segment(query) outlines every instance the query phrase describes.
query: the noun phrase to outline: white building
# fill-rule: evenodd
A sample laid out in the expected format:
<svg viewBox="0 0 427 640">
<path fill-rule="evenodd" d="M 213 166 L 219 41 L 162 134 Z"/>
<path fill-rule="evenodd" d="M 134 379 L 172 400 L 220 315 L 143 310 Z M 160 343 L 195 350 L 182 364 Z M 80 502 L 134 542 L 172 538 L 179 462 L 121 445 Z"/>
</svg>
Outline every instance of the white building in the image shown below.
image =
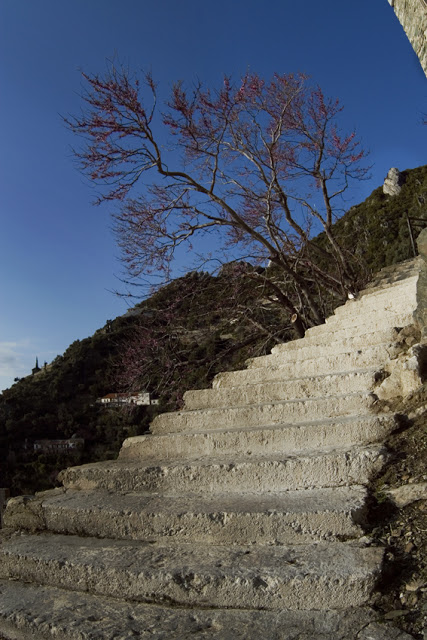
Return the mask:
<svg viewBox="0 0 427 640">
<path fill-rule="evenodd" d="M 151 400 L 149 392 L 144 392 L 115 393 L 110 393 L 101 398 L 98 398 L 96 402 L 104 405 L 113 406 L 128 405 L 128 404 L 140 406 L 154 404 L 158 404 L 158 400 Z"/>
</svg>

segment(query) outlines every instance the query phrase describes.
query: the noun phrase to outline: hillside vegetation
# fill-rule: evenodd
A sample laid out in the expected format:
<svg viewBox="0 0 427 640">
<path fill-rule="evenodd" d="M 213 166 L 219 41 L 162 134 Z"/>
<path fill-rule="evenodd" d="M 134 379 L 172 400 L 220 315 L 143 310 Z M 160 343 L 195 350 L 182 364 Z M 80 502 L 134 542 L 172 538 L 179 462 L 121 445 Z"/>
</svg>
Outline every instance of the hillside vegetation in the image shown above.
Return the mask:
<svg viewBox="0 0 427 640">
<path fill-rule="evenodd" d="M 115 457 L 125 436 L 143 433 L 156 413 L 179 406 L 185 389 L 207 387 L 217 372 L 242 367 L 248 357 L 268 352 L 275 343 L 292 339 L 294 334 L 288 315 L 273 303 L 261 284 L 257 283 L 257 270 L 246 264 L 225 265 L 218 276 L 193 272 L 174 281 L 138 305 L 129 313 L 109 322 L 92 336 L 72 344 L 65 353 L 39 372 L 22 379 L 0 395 L 0 486 L 10 487 L 12 494 L 32 493 L 52 486 L 60 469 L 73 464 Z M 399 195 L 394 197 L 384 195 L 380 186 L 367 200 L 351 209 L 335 224 L 335 232 L 341 243 L 354 257 L 359 267 L 361 287 L 379 268 L 413 257 L 405 213 L 412 217 L 427 219 L 427 166 L 404 172 L 405 182 Z M 111 392 L 131 390 L 147 390 L 161 403 L 132 409 L 105 408 L 96 403 L 96 399 Z M 85 439 L 85 449 L 72 453 L 50 455 L 34 452 L 34 441 L 40 439 L 65 439 L 74 436 Z M 329 301 L 323 300 L 326 314 L 332 310 Z M 324 239 L 320 236 L 313 241 L 321 245 Z"/>
</svg>

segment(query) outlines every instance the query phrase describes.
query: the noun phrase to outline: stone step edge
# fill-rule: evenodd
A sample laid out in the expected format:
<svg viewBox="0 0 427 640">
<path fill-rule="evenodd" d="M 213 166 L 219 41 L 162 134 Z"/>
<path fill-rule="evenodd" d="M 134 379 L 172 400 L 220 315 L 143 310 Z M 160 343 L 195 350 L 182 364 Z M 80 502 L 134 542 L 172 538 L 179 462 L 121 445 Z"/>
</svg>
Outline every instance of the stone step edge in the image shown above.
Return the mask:
<svg viewBox="0 0 427 640">
<path fill-rule="evenodd" d="M 386 311 L 396 313 L 396 310 L 403 307 L 408 298 L 414 298 L 416 293 L 415 289 L 418 278 L 418 273 L 417 275 L 402 281 L 394 283 L 393 286 L 386 289 L 380 289 L 364 294 L 360 294 L 355 297 L 336 307 L 333 312 L 329 317 L 337 316 L 342 317 L 346 314 L 361 311 L 369 312 L 374 311 L 384 304 L 393 305 Z"/>
<path fill-rule="evenodd" d="M 311 384 L 321 386 L 330 382 L 331 386 L 338 383 L 342 379 L 343 381 L 347 378 L 351 377 L 355 379 L 360 378 L 367 378 L 366 382 L 371 384 L 364 389 L 367 392 L 374 390 L 375 383 L 382 381 L 384 373 L 378 366 L 356 370 L 352 369 L 335 373 L 330 373 L 304 376 L 283 380 L 274 379 L 263 382 L 254 382 L 248 381 L 238 384 L 200 389 L 190 390 L 184 393 L 184 410 L 209 408 L 206 400 L 204 405 L 200 407 L 187 407 L 187 402 L 193 404 L 198 402 L 198 396 L 202 397 L 212 395 L 213 398 L 222 393 L 253 392 L 257 393 L 265 389 L 266 393 L 272 388 L 282 385 L 285 391 L 287 387 Z M 316 395 L 304 396 L 305 399 L 326 396 L 327 392 L 320 391 Z"/>
<path fill-rule="evenodd" d="M 389 452 L 382 445 L 356 446 L 339 448 L 335 446 L 298 455 L 292 454 L 247 455 L 239 458 L 228 456 L 202 456 L 184 461 L 153 459 L 147 464 L 132 460 L 87 464 L 80 467 L 73 467 L 60 472 L 58 479 L 66 488 L 83 489 L 104 489 L 121 494 L 143 489 L 158 494 L 166 491 L 175 494 L 191 490 L 196 486 L 198 491 L 208 494 L 223 493 L 234 494 L 290 490 L 317 487 L 347 486 L 357 484 L 367 484 L 372 475 L 379 472 L 389 458 Z"/>
<path fill-rule="evenodd" d="M 417 280 L 419 276 L 420 270 L 418 266 L 413 266 L 406 269 L 396 276 L 390 279 L 390 275 L 386 276 L 383 278 L 376 278 L 364 288 L 356 292 L 356 300 L 370 296 L 374 296 L 383 294 L 386 295 L 392 290 L 401 288 L 403 290 L 407 287 L 411 287 Z"/>
<path fill-rule="evenodd" d="M 161 413 L 159 417 L 168 416 L 169 419 L 173 416 L 183 416 L 190 415 L 194 416 L 200 413 L 206 414 L 207 413 L 220 412 L 225 409 L 230 410 L 236 410 L 250 408 L 259 408 L 282 405 L 281 406 L 289 405 L 318 403 L 328 400 L 332 401 L 335 400 L 354 399 L 358 398 L 365 399 L 371 398 L 373 403 L 378 399 L 372 391 L 367 390 L 365 391 L 357 391 L 348 393 L 330 394 L 322 396 L 311 397 L 301 396 L 303 397 L 291 398 L 262 402 L 239 404 L 234 404 L 231 407 L 226 405 L 196 409 L 182 409 L 177 411 Z M 245 428 L 242 425 L 241 429 Z"/>
<path fill-rule="evenodd" d="M 270 356 L 283 358 L 283 362 L 301 362 L 307 359 L 312 359 L 313 356 L 310 357 L 310 353 L 317 353 L 316 358 L 325 357 L 325 355 L 353 353 L 369 348 L 390 347 L 392 350 L 400 339 L 397 333 L 394 340 L 390 335 L 390 339 L 379 339 L 378 341 L 366 343 L 366 334 L 363 334 L 364 340 L 357 341 L 350 343 L 345 339 L 316 344 L 309 343 L 297 345 L 299 347 L 287 348 L 280 348 L 280 345 L 275 346 L 270 353 L 260 357 L 268 357 Z"/>
<path fill-rule="evenodd" d="M 237 505 L 233 505 L 233 508 L 237 507 L 242 510 L 247 509 L 246 503 L 253 502 L 257 510 L 275 500 L 285 502 L 290 499 L 296 503 L 300 500 L 311 499 L 318 493 L 327 498 L 336 494 L 345 494 L 341 498 L 345 500 L 353 495 L 362 498 L 368 496 L 368 490 L 364 485 L 356 484 L 340 488 L 332 487 L 310 488 L 295 490 L 265 492 L 257 492 L 247 493 L 243 496 L 235 498 L 226 493 L 220 493 L 208 496 L 194 491 L 181 492 L 179 499 L 175 494 L 162 493 L 157 495 L 147 491 L 132 491 L 121 495 L 117 495 L 102 489 L 84 491 L 59 487 L 40 492 L 32 496 L 19 496 L 9 499 L 9 501 L 23 504 L 37 502 L 42 505 L 58 502 L 62 499 L 77 498 L 82 496 L 97 505 L 97 500 L 105 498 L 112 503 L 116 501 L 122 510 L 127 500 L 148 499 L 150 503 L 143 507 L 144 510 L 152 508 L 151 502 L 164 502 L 168 502 L 167 509 L 169 513 L 169 502 L 177 513 L 182 513 L 182 507 L 177 504 L 180 500 L 188 506 L 193 502 L 197 504 L 197 509 L 209 511 L 214 508 L 220 508 L 223 503 L 238 501 Z"/>
<path fill-rule="evenodd" d="M 284 351 L 297 351 L 302 348 L 308 348 L 326 346 L 334 347 L 343 345 L 347 342 L 352 341 L 347 347 L 356 349 L 360 346 L 394 343 L 399 341 L 399 335 L 402 330 L 411 328 L 414 324 L 408 324 L 402 327 L 389 327 L 385 329 L 368 330 L 364 333 L 358 334 L 354 336 L 348 336 L 348 331 L 344 329 L 342 336 L 334 337 L 333 341 L 325 341 L 326 336 L 319 335 L 315 333 L 311 336 L 307 332 L 305 337 L 277 344 L 272 349 L 271 354 L 280 353 Z"/>
<path fill-rule="evenodd" d="M 380 364 L 368 368 L 364 367 L 356 367 L 349 369 L 340 369 L 323 373 L 317 375 L 309 374 L 305 376 L 297 376 L 290 378 L 281 378 L 282 370 L 289 371 L 289 364 L 286 363 L 282 365 L 274 364 L 274 372 L 278 377 L 267 378 L 265 382 L 240 382 L 237 384 L 233 383 L 233 375 L 236 374 L 240 375 L 245 374 L 249 375 L 253 372 L 258 372 L 269 369 L 265 366 L 261 367 L 254 367 L 218 373 L 213 380 L 211 389 L 215 390 L 219 389 L 244 387 L 242 386 L 284 382 L 284 383 L 313 378 L 321 378 L 338 375 L 346 375 L 350 373 L 363 373 L 369 370 L 377 371 L 380 373 L 384 370 Z M 224 385 L 224 379 L 227 380 L 228 377 L 229 381 Z"/>
<path fill-rule="evenodd" d="M 11 538 L 0 547 L 0 577 L 29 581 L 133 601 L 154 602 L 160 604 L 170 602 L 179 606 L 197 606 L 230 607 L 243 609 L 262 608 L 277 610 L 285 606 L 290 609 L 327 609 L 363 605 L 369 598 L 379 574 L 383 553 L 381 548 L 338 542 L 270 547 L 213 545 L 186 543 L 171 546 L 142 544 L 138 541 L 121 541 L 44 533 L 35 535 L 19 535 Z"/>
<path fill-rule="evenodd" d="M 58 475 L 59 481 L 69 472 L 82 469 L 108 470 L 114 468 L 156 469 L 160 467 L 169 467 L 184 468 L 194 466 L 208 467 L 213 466 L 228 466 L 244 465 L 253 466 L 267 463 L 285 463 L 291 461 L 297 461 L 301 459 L 322 460 L 322 458 L 345 455 L 348 460 L 351 455 L 387 454 L 387 449 L 380 442 L 366 445 L 339 446 L 328 446 L 321 450 L 315 449 L 307 449 L 286 454 L 286 452 L 279 452 L 265 455 L 257 454 L 249 456 L 232 454 L 217 456 L 210 455 L 205 457 L 182 459 L 155 459 L 147 461 L 135 460 L 109 460 L 85 464 L 64 469 Z M 167 433 L 158 437 L 167 437 Z M 74 487 L 66 487 L 67 491 Z M 329 485 L 322 485 L 324 489 Z M 246 493 L 253 493 L 252 490 Z M 281 427 L 273 427 L 279 429 Z"/>
<path fill-rule="evenodd" d="M 323 344 L 302 344 L 290 349 L 273 347 L 271 353 L 263 356 L 254 356 L 251 361 L 250 357 L 246 362 L 250 362 L 257 358 L 280 358 L 284 362 L 293 363 L 299 363 L 316 358 L 323 358 L 329 356 L 342 354 L 343 355 L 354 353 L 364 352 L 368 349 L 378 349 L 382 347 L 385 349 L 390 349 L 391 354 L 396 350 L 396 346 L 399 342 L 399 337 L 397 334 L 395 339 L 391 338 L 386 340 L 380 340 L 373 342 L 358 341 L 350 343 L 345 339 Z M 366 334 L 364 334 L 366 341 Z"/>
<path fill-rule="evenodd" d="M 338 334 L 340 338 L 346 334 L 350 337 L 357 338 L 366 334 L 366 323 L 352 323 L 344 322 L 344 319 L 340 319 L 335 316 L 330 316 L 325 323 L 309 327 L 306 331 L 305 336 L 311 340 L 316 339 L 328 339 L 332 345 Z M 380 322 L 381 318 L 381 314 L 374 318 L 375 322 L 370 324 L 370 333 L 383 329 L 403 328 L 414 324 L 414 317 L 415 309 L 403 314 L 393 314 L 393 317 L 388 316 L 385 324 Z"/>
<path fill-rule="evenodd" d="M 378 366 L 373 366 L 371 367 L 346 369 L 331 373 L 323 373 L 316 375 L 297 376 L 294 378 L 289 378 L 283 381 L 283 383 L 296 382 L 300 381 L 304 382 L 312 380 L 322 380 L 327 378 L 344 377 L 353 374 L 357 375 L 360 374 L 368 374 L 372 373 L 374 376 L 378 371 Z M 258 387 L 264 385 L 277 384 L 282 381 L 273 380 L 269 380 L 265 382 L 248 382 L 243 384 L 235 385 L 226 388 L 254 387 Z M 200 391 L 204 392 L 210 390 L 215 390 L 215 388 L 200 389 L 190 390 L 188 392 L 195 393 Z M 227 373 L 234 373 L 234 371 L 224 372 Z"/>
<path fill-rule="evenodd" d="M 258 640 L 263 637 L 273 640 L 295 640 L 303 634 L 312 640 L 367 640 L 359 635 L 366 627 L 374 625 L 379 615 L 368 607 L 347 609 L 342 611 L 297 611 L 285 610 L 272 612 L 260 610 L 253 610 L 182 608 L 126 602 L 106 597 L 67 591 L 57 588 L 12 581 L 0 580 L 0 632 L 14 640 L 80 640 L 84 638 L 94 640 L 129 640 L 130 636 L 144 640 L 164 640 L 168 638 L 176 640 L 186 640 L 203 636 L 204 640 Z M 378 631 L 378 636 L 370 634 L 371 640 L 384 640 L 385 636 Z"/>
<path fill-rule="evenodd" d="M 329 316 L 325 319 L 325 323 L 308 329 L 308 332 L 315 328 L 323 328 L 326 330 L 345 329 L 354 330 L 366 326 L 367 321 L 372 322 L 383 322 L 385 326 L 393 326 L 400 323 L 400 319 L 406 317 L 410 322 L 417 307 L 411 306 L 403 311 L 377 309 L 369 313 L 369 318 L 363 317 L 362 319 L 363 314 L 357 313 L 348 316 L 334 315 Z"/>
<path fill-rule="evenodd" d="M 184 542 L 223 544 L 235 544 L 237 535 L 241 544 L 271 545 L 354 539 L 363 535 L 362 525 L 366 524 L 367 511 L 366 507 L 367 489 L 359 484 L 350 487 L 311 489 L 232 496 L 225 494 L 209 496 L 187 492 L 177 496 L 154 495 L 137 491 L 118 496 L 105 491 L 51 490 L 25 501 L 22 496 L 10 500 L 4 516 L 4 526 L 15 530 L 44 531 L 91 537 L 153 541 Z"/>
<path fill-rule="evenodd" d="M 379 323 L 383 328 L 392 327 L 400 324 L 401 318 L 408 318 L 409 324 L 416 308 L 414 295 L 413 304 L 406 307 L 405 310 L 386 310 L 382 307 L 373 309 L 369 314 L 369 320 L 371 324 L 383 320 Z M 357 330 L 360 326 L 366 327 L 366 320 L 364 316 L 361 322 L 360 314 L 356 313 L 354 315 L 346 316 L 337 315 L 333 314 L 326 317 L 324 323 L 307 328 L 306 334 L 311 335 L 314 329 L 332 330 L 333 332 L 336 328 L 341 329 Z"/>
<path fill-rule="evenodd" d="M 398 338 L 400 328 L 392 327 L 388 327 L 384 329 L 371 329 L 367 327 L 365 332 L 360 334 L 348 336 L 345 328 L 342 332 L 342 335 L 335 336 L 333 342 L 325 339 L 332 336 L 320 335 L 315 333 L 311 335 L 311 330 L 315 327 L 310 327 L 306 332 L 304 337 L 290 340 L 286 342 L 278 343 L 272 348 L 272 352 L 286 350 L 297 350 L 303 348 L 326 346 L 338 346 L 351 340 L 355 347 L 359 341 L 362 345 L 369 344 L 379 344 L 391 342 Z M 366 343 L 367 338 L 370 342 Z M 338 332 L 330 332 L 333 333 L 340 333 Z M 315 325 L 320 327 L 321 325 Z"/>
<path fill-rule="evenodd" d="M 359 418 L 363 416 L 375 416 L 378 399 L 374 393 L 357 393 L 337 397 L 332 410 L 331 405 L 331 397 L 328 396 L 301 400 L 281 401 L 259 404 L 203 409 L 197 409 L 162 415 L 149 426 L 151 435 L 205 433 L 234 430 L 244 432 L 248 429 L 253 428 L 278 426 L 283 428 L 290 427 L 295 427 L 305 422 L 310 424 L 330 418 L 338 422 L 341 418 L 350 417 Z"/>
<path fill-rule="evenodd" d="M 413 296 L 406 295 L 402 295 L 391 300 L 374 300 L 370 297 L 348 301 L 343 305 L 336 308 L 332 314 L 326 318 L 327 325 L 331 319 L 345 320 L 346 319 L 352 319 L 361 314 L 368 316 L 372 314 L 375 316 L 378 312 L 378 308 L 382 308 L 384 314 L 400 314 L 404 312 L 408 309 L 408 303 L 411 303 L 410 297 L 415 298 L 415 291 Z"/>
<path fill-rule="evenodd" d="M 224 427 L 213 430 L 208 429 L 185 431 L 153 433 L 148 432 L 140 436 L 132 436 L 124 440 L 123 443 L 142 438 L 160 438 L 179 437 L 182 435 L 204 435 L 213 433 L 218 434 L 232 432 L 232 433 L 247 432 L 256 432 L 260 430 L 285 430 L 288 428 L 294 428 L 308 426 L 325 426 L 339 423 L 344 425 L 351 422 L 362 421 L 368 421 L 372 419 L 389 420 L 394 422 L 398 428 L 400 414 L 395 414 L 391 412 L 380 412 L 376 413 L 355 414 L 340 416 L 303 420 L 296 422 L 285 422 L 278 424 L 262 424 L 254 426 L 246 427 L 237 426 L 233 427 Z"/>
<path fill-rule="evenodd" d="M 140 436 L 129 437 L 123 442 L 118 461 L 138 460 L 145 463 L 154 462 L 161 456 L 163 461 L 187 461 L 221 456 L 224 461 L 233 460 L 236 454 L 236 448 L 246 456 L 252 456 L 263 451 L 269 456 L 275 451 L 290 455 L 303 455 L 309 450 L 321 451 L 341 442 L 341 447 L 360 446 L 368 446 L 382 441 L 389 435 L 397 430 L 402 423 L 398 416 L 391 412 L 385 413 L 345 416 L 314 420 L 308 420 L 292 423 L 236 428 L 207 429 L 189 432 L 185 431 L 165 432 L 157 434 L 150 433 Z M 306 443 L 314 443 L 311 447 Z"/>
<path fill-rule="evenodd" d="M 373 361 L 369 366 L 379 366 L 386 360 L 393 359 L 399 352 L 393 343 L 382 343 L 363 347 L 348 348 L 335 354 L 332 343 L 330 352 L 325 354 L 312 357 L 307 353 L 304 357 L 300 358 L 292 359 L 292 352 L 282 353 L 272 353 L 262 356 L 257 356 L 249 358 L 244 362 L 247 368 L 242 371 L 249 370 L 264 369 L 270 367 L 289 367 L 293 365 L 295 367 L 308 367 L 316 365 L 320 367 L 331 367 L 330 374 L 341 372 L 333 367 L 339 367 L 341 358 L 345 358 L 348 360 L 355 359 L 355 364 L 353 368 L 350 363 L 343 364 L 346 368 L 350 367 L 354 370 L 367 368 L 368 364 L 366 363 L 361 366 L 357 366 L 357 358 L 362 360 L 368 358 Z"/>
</svg>

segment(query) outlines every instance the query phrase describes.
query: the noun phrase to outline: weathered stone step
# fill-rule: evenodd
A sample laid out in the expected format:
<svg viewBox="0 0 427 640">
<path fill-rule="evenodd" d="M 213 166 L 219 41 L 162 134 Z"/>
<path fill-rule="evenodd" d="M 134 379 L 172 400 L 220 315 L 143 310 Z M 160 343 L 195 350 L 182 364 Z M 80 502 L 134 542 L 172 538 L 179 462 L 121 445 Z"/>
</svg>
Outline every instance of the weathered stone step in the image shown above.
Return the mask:
<svg viewBox="0 0 427 640">
<path fill-rule="evenodd" d="M 130 541 L 39 534 L 14 536 L 0 546 L 0 578 L 10 578 L 131 601 L 189 606 L 229 607 L 243 609 L 259 608 L 272 610 L 285 608 L 295 610 L 321 609 L 326 610 L 364 605 L 369 598 L 379 571 L 383 553 L 381 549 L 371 547 L 365 548 L 337 542 L 274 547 L 238 546 L 229 547 L 200 544 L 161 545 Z"/>
<path fill-rule="evenodd" d="M 316 336 L 304 338 L 294 341 L 301 343 L 292 347 L 285 348 L 293 342 L 275 345 L 271 352 L 271 356 L 280 356 L 284 362 L 292 362 L 304 360 L 309 360 L 313 358 L 322 358 L 328 355 L 342 353 L 357 352 L 367 348 L 384 347 L 385 353 L 392 352 L 398 339 L 399 331 L 394 327 L 386 331 L 376 332 L 348 337 L 344 331 L 342 339 L 335 335 L 327 341 L 325 336 Z"/>
<path fill-rule="evenodd" d="M 150 431 L 155 434 L 202 431 L 239 428 L 244 429 L 261 425 L 268 425 L 291 424 L 297 422 L 322 419 L 353 415 L 361 415 L 371 413 L 377 398 L 373 394 L 366 392 L 356 392 L 354 393 L 304 399 L 297 399 L 250 405 L 209 408 L 197 410 L 171 412 L 158 415 L 150 425 Z"/>
<path fill-rule="evenodd" d="M 308 328 L 304 337 L 328 340 L 333 344 L 337 340 L 347 337 L 357 339 L 368 332 L 370 333 L 393 328 L 398 328 L 413 325 L 413 311 L 409 310 L 407 313 L 384 317 L 383 320 L 380 314 L 369 318 L 369 322 L 363 321 L 361 317 L 359 324 L 352 325 L 347 322 L 341 321 L 334 315 L 323 324 Z"/>
<path fill-rule="evenodd" d="M 52 532 L 111 538 L 150 541 L 167 541 L 171 543 L 193 542 L 209 544 L 255 544 L 259 545 L 298 544 L 327 540 L 356 538 L 363 534 L 360 524 L 364 522 L 366 491 L 364 487 L 335 487 L 259 495 L 216 495 L 196 496 L 190 493 L 177 496 L 162 496 L 137 493 L 119 495 L 98 491 L 55 490 L 46 492 L 31 500 L 20 498 L 12 499 L 6 512 L 5 525 L 16 530 L 48 530 Z"/>
<path fill-rule="evenodd" d="M 386 458 L 384 448 L 377 446 L 327 450 L 321 453 L 315 452 L 297 456 L 278 455 L 267 457 L 255 456 L 240 458 L 237 454 L 233 460 L 213 458 L 180 462 L 175 461 L 146 463 L 139 461 L 110 461 L 89 464 L 78 467 L 72 467 L 61 472 L 58 477 L 65 487 L 84 490 L 101 489 L 118 493 L 139 492 L 167 493 L 171 495 L 194 492 L 202 494 L 236 493 L 251 493 L 283 491 L 317 487 L 347 486 L 353 484 L 362 485 L 367 483 L 371 475 L 381 469 Z"/>
<path fill-rule="evenodd" d="M 349 316 L 340 317 L 339 315 L 333 315 L 328 317 L 324 324 L 309 329 L 313 334 L 313 329 L 323 327 L 322 331 L 329 330 L 334 331 L 338 329 L 341 330 L 346 328 L 350 329 L 354 336 L 366 331 L 367 325 L 372 330 L 390 327 L 403 326 L 411 324 L 413 320 L 413 308 L 409 304 L 407 310 L 400 313 L 389 312 L 385 312 L 380 308 L 367 314 L 356 314 Z"/>
<path fill-rule="evenodd" d="M 416 286 L 419 275 L 417 275 L 403 281 L 397 282 L 392 286 L 385 289 L 380 289 L 347 301 L 345 304 L 341 305 L 335 309 L 334 315 L 343 318 L 349 316 L 353 316 L 360 313 L 367 314 L 376 313 L 380 307 L 384 314 L 394 313 L 395 314 L 403 313 L 410 308 L 414 309 L 416 305 Z"/>
<path fill-rule="evenodd" d="M 289 398 L 310 398 L 319 397 L 329 394 L 340 394 L 367 391 L 373 388 L 378 377 L 376 367 L 366 370 L 345 372 L 337 374 L 318 376 L 309 376 L 290 380 L 276 381 L 232 387 L 196 390 L 187 391 L 184 395 L 185 409 L 190 410 L 227 406 L 264 403 L 268 401 L 280 401 Z"/>
<path fill-rule="evenodd" d="M 396 290 L 404 290 L 406 286 L 409 290 L 416 281 L 419 275 L 421 267 L 419 263 L 413 263 L 412 265 L 404 266 L 401 269 L 387 272 L 380 272 L 362 289 L 357 293 L 357 297 L 363 297 L 367 295 L 373 295 L 384 292 L 390 291 L 396 288 Z"/>
<path fill-rule="evenodd" d="M 247 369 L 219 373 L 213 378 L 212 387 L 215 389 L 223 387 L 233 387 L 250 384 L 258 384 L 275 381 L 284 381 L 298 379 L 305 377 L 327 376 L 352 371 L 357 373 L 374 368 L 381 370 L 389 358 L 387 347 L 378 346 L 368 347 L 354 351 L 345 352 L 319 358 L 315 358 L 285 362 L 281 359 L 281 355 L 262 356 L 249 360 Z"/>
<path fill-rule="evenodd" d="M 364 289 L 359 292 L 359 295 L 369 295 L 381 290 L 387 289 L 397 284 L 401 284 L 407 279 L 419 276 L 420 270 L 420 264 L 418 263 L 411 268 L 409 267 L 395 272 L 385 273 L 379 277 L 375 277 L 368 283 Z"/>
<path fill-rule="evenodd" d="M 378 613 L 366 607 L 332 610 L 293 611 L 286 609 L 276 611 L 197 608 L 183 608 L 127 602 L 111 598 L 39 585 L 2 580 L 0 584 L 0 633 L 13 640 L 136 640 L 192 640 L 198 638 L 205 640 L 257 640 L 261 637 L 270 640 L 409 640 L 410 637 L 396 629 L 377 624 Z"/>
<path fill-rule="evenodd" d="M 229 458 L 235 456 L 237 451 L 240 456 L 267 455 L 275 456 L 280 453 L 286 455 L 302 453 L 306 451 L 320 451 L 324 449 L 338 446 L 342 447 L 374 443 L 384 439 L 399 426 L 396 417 L 392 414 L 353 416 L 328 419 L 275 426 L 263 426 L 240 429 L 222 429 L 197 432 L 181 432 L 156 435 L 150 434 L 127 438 L 123 443 L 119 456 L 119 460 L 140 460 L 147 463 L 161 460 L 187 460 L 209 456 Z"/>
<path fill-rule="evenodd" d="M 369 296 L 365 296 L 360 299 L 349 300 L 344 304 L 336 308 L 333 315 L 330 317 L 340 321 L 349 320 L 354 320 L 361 315 L 368 319 L 372 314 L 375 318 L 380 307 L 384 316 L 393 315 L 400 315 L 415 307 L 415 286 L 413 295 L 403 295 L 402 293 L 395 297 L 389 294 L 387 297 L 383 294 L 377 293 Z M 380 296 L 384 299 L 379 300 Z"/>
<path fill-rule="evenodd" d="M 288 351 L 280 351 L 268 355 L 251 358 L 246 361 L 248 368 L 268 367 L 272 365 L 288 365 L 294 371 L 304 373 L 305 369 L 309 370 L 306 375 L 316 375 L 316 369 L 318 375 L 324 375 L 330 371 L 348 371 L 354 368 L 370 368 L 388 361 L 396 352 L 395 345 L 389 343 L 361 346 L 357 349 L 349 349 L 341 348 L 339 344 L 336 350 L 334 342 L 328 345 L 310 346 L 306 349 L 302 348 L 300 352 Z"/>
<path fill-rule="evenodd" d="M 275 345 L 272 349 L 271 354 L 278 354 L 284 352 L 296 352 L 294 357 L 298 358 L 297 354 L 304 349 L 308 350 L 315 347 L 328 345 L 330 350 L 345 351 L 373 345 L 394 343 L 398 341 L 401 328 L 391 327 L 371 332 L 367 326 L 365 332 L 355 336 L 349 334 L 348 330 L 336 331 L 330 335 L 316 334 L 311 334 L 311 330 L 308 330 L 304 338 L 299 339 Z"/>
</svg>

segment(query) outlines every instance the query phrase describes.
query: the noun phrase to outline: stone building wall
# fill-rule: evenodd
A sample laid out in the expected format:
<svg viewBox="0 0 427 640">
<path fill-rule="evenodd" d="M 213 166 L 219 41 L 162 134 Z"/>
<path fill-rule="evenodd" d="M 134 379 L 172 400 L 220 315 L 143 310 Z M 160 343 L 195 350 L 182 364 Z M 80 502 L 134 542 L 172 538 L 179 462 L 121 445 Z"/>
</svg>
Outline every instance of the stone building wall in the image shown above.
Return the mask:
<svg viewBox="0 0 427 640">
<path fill-rule="evenodd" d="M 396 15 L 403 27 L 419 59 L 424 71 L 427 77 L 427 0 L 389 0 L 389 4 L 393 7 Z"/>
</svg>

